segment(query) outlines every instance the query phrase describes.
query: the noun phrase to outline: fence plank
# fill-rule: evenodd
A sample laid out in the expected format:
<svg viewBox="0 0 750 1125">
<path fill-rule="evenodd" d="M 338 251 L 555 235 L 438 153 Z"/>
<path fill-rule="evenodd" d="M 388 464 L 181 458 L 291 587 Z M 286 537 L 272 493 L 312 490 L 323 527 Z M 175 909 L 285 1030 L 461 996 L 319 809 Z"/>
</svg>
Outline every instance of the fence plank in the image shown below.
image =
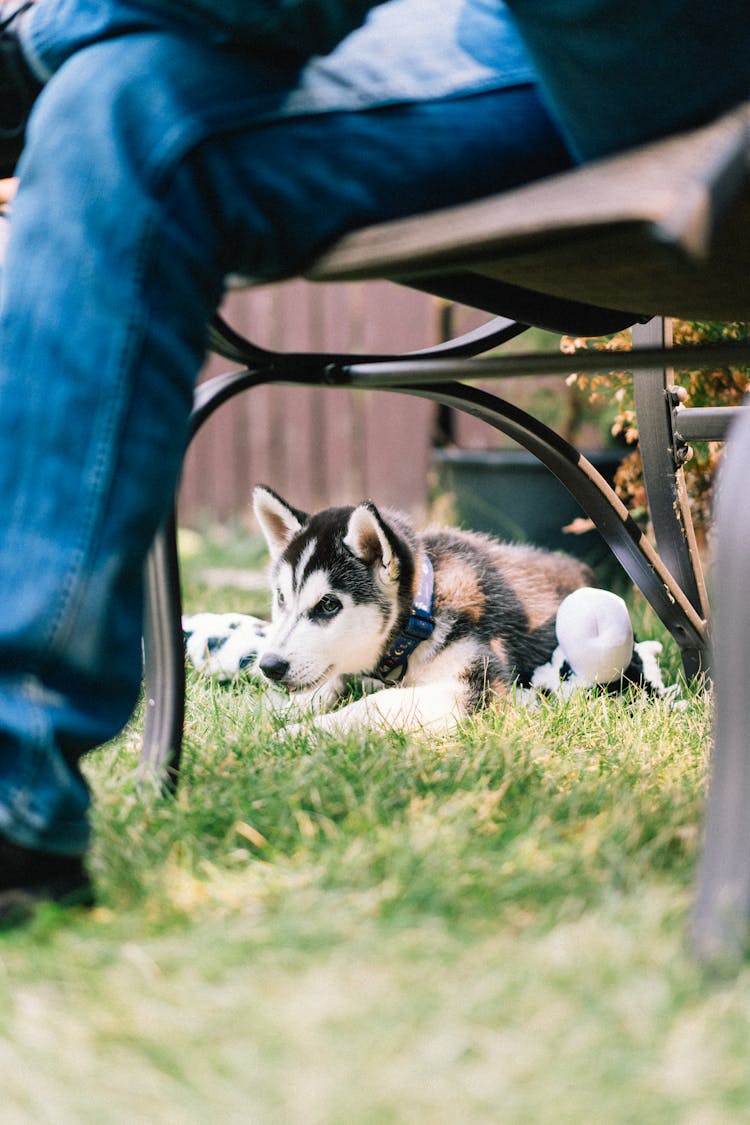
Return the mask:
<svg viewBox="0 0 750 1125">
<path fill-rule="evenodd" d="M 400 506 L 421 517 L 427 504 L 427 481 L 435 407 L 430 403 L 400 395 L 335 389 L 259 387 L 219 409 L 194 442 L 186 459 L 180 498 L 180 520 L 189 525 L 247 517 L 251 484 L 263 480 L 301 507 L 311 509 L 328 504 L 353 502 L 367 496 L 382 504 Z M 434 298 L 383 282 L 319 285 L 296 281 L 230 294 L 222 311 L 229 322 L 260 345 L 280 350 L 309 350 L 383 353 L 416 349 L 435 343 L 439 337 L 438 304 Z M 204 368 L 203 378 L 226 369 L 227 362 L 212 356 Z"/>
</svg>

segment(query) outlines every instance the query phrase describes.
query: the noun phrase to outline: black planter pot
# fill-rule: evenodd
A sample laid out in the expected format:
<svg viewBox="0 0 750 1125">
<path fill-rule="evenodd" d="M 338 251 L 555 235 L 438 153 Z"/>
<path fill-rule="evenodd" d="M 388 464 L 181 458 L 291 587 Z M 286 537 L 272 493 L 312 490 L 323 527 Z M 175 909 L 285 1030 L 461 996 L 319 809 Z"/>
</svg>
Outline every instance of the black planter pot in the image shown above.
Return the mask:
<svg viewBox="0 0 750 1125">
<path fill-rule="evenodd" d="M 436 450 L 435 455 L 441 489 L 453 494 L 456 518 L 462 527 L 487 532 L 507 541 L 524 542 L 555 550 L 563 550 L 596 566 L 610 558 L 610 551 L 596 529 L 577 534 L 565 533 L 563 528 L 585 514 L 567 490 L 547 468 L 525 450 L 498 451 Z M 622 458 L 622 451 L 615 449 L 585 454 L 610 484 Z"/>
</svg>

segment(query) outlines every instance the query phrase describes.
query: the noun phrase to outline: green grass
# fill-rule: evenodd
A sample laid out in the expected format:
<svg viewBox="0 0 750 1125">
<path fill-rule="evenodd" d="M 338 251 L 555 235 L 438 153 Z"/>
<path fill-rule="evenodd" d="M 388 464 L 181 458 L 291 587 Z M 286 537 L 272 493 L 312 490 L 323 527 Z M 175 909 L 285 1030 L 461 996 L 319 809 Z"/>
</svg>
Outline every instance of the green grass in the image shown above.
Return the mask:
<svg viewBox="0 0 750 1125">
<path fill-rule="evenodd" d="M 29 929 L 0 938 L 0 1069 L 3 1125 L 22 1123 L 356 1123 L 564 1122 L 713 1123 L 746 1121 L 750 1115 L 750 968 L 726 983 L 704 978 L 685 948 L 704 793 L 710 722 L 708 694 L 688 692 L 682 713 L 639 695 L 617 700 L 591 695 L 483 716 L 445 739 L 376 735 L 282 741 L 266 696 L 250 683 L 220 686 L 191 677 L 184 769 L 176 800 L 136 784 L 140 717 L 121 738 L 90 757 L 86 769 L 96 793 L 93 870 L 101 904 L 90 916 L 45 911 Z M 206 591 L 194 573 L 187 608 L 229 608 L 230 591 Z M 640 635 L 659 635 L 649 611 L 638 609 Z M 230 606 L 259 613 L 258 598 L 243 592 Z M 677 654 L 668 646 L 666 667 L 674 675 Z"/>
</svg>

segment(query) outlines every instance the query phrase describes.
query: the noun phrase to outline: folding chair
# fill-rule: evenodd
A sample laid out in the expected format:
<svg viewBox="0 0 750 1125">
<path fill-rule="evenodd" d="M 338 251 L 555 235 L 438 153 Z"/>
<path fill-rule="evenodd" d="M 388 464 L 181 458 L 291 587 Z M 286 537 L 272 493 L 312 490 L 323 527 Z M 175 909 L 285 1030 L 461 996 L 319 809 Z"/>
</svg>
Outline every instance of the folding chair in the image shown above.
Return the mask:
<svg viewBox="0 0 750 1125">
<path fill-rule="evenodd" d="M 313 280 L 388 279 L 483 310 L 495 317 L 482 328 L 433 348 L 407 355 L 277 354 L 254 345 L 217 318 L 211 328 L 211 348 L 240 368 L 198 386 L 191 425 L 194 435 L 220 405 L 259 384 L 281 382 L 308 386 L 378 388 L 419 396 L 472 414 L 516 440 L 547 466 L 569 489 L 674 638 L 689 677 L 709 670 L 708 605 L 686 500 L 682 467 L 690 441 L 722 438 L 740 409 L 683 407 L 672 387 L 663 316 L 724 321 L 750 319 L 747 276 L 750 265 L 750 105 L 743 106 L 702 128 L 475 203 L 366 229 L 344 238 L 314 263 L 307 274 Z M 601 370 L 602 355 L 481 357 L 532 326 L 575 335 L 601 335 L 633 325 L 634 349 L 626 361 L 632 367 L 644 473 L 658 554 L 600 475 L 575 448 L 528 413 L 466 382 L 522 374 Z M 750 913 L 750 755 L 744 751 L 743 701 L 735 699 L 715 751 L 714 775 L 693 931 L 694 946 L 703 957 L 737 947 Z M 175 523 L 172 517 L 156 539 L 147 568 L 146 687 L 147 708 L 142 757 L 144 767 L 176 779 L 181 746 L 185 684 Z M 685 366 L 750 361 L 749 345 L 691 348 Z M 729 599 L 746 597 L 744 588 L 726 592 Z M 744 654 L 744 638 L 736 635 L 731 642 Z"/>
</svg>

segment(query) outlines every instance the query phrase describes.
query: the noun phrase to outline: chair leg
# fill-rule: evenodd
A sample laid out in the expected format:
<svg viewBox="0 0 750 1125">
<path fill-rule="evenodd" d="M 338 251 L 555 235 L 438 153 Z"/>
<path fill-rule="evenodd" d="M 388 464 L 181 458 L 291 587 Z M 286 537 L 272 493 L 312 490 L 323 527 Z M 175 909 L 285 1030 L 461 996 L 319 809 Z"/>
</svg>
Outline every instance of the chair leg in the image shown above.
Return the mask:
<svg viewBox="0 0 750 1125">
<path fill-rule="evenodd" d="M 689 510 L 682 464 L 673 429 L 673 402 L 670 394 L 671 372 L 669 368 L 638 369 L 634 374 L 634 390 L 640 449 L 645 485 L 656 543 L 664 564 L 701 617 L 708 618 L 708 605 L 701 565 Z M 662 347 L 671 345 L 670 334 L 664 320 L 657 318 L 644 325 L 635 325 L 632 330 L 634 347 Z M 683 663 L 687 677 L 707 671 L 705 653 L 688 646 L 680 646 Z"/>
<path fill-rule="evenodd" d="M 708 962 L 734 961 L 747 949 L 750 923 L 750 692 L 748 688 L 748 667 L 750 663 L 750 524 L 746 517 L 747 482 L 750 477 L 750 417 L 744 417 L 732 428 L 721 477 L 717 522 L 717 554 L 715 606 L 715 719 L 713 756 L 703 852 L 699 870 L 692 934 L 694 948 L 699 957 Z"/>
<path fill-rule="evenodd" d="M 171 789 L 175 789 L 180 762 L 184 719 L 185 683 L 185 668 L 181 624 L 181 604 L 175 518 L 172 514 L 157 534 L 146 564 L 145 587 L 144 665 L 146 713 L 140 761 L 140 775 L 156 778 Z"/>
</svg>

